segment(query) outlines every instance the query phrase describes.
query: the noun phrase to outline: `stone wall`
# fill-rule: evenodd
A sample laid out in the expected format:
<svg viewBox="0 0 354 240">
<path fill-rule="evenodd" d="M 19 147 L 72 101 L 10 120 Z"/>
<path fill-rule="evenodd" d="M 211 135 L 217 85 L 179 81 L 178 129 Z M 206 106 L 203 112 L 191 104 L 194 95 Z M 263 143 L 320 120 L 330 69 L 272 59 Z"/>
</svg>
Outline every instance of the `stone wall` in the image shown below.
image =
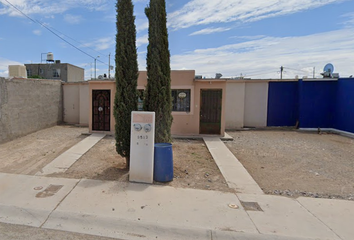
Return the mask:
<svg viewBox="0 0 354 240">
<path fill-rule="evenodd" d="M 53 80 L 16 79 L 9 79 L 0 78 L 0 142 L 4 142 L 49 127 L 56 125 L 62 121 L 62 90 L 61 81 Z"/>
</svg>

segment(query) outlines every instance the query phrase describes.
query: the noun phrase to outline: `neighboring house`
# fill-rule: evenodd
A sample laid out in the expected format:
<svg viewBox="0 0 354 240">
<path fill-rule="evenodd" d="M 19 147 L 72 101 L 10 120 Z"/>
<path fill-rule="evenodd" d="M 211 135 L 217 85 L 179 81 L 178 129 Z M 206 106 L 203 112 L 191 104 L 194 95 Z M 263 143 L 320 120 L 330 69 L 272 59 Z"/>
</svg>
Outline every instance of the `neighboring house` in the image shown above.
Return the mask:
<svg viewBox="0 0 354 240">
<path fill-rule="evenodd" d="M 27 75 L 29 79 L 32 76 L 38 76 L 41 78 L 46 79 L 50 79 L 61 80 L 64 82 L 79 82 L 84 81 L 84 69 L 71 64 L 66 63 L 62 63 L 58 60 L 57 60 L 53 63 L 47 63 L 25 64 L 27 71 Z"/>
</svg>

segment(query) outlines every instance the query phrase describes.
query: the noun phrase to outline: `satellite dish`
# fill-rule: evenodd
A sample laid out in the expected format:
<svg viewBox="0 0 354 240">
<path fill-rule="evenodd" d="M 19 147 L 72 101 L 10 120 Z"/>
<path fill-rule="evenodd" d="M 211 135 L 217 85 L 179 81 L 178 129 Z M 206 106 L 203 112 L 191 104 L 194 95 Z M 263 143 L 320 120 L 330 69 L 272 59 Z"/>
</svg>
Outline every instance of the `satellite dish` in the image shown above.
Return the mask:
<svg viewBox="0 0 354 240">
<path fill-rule="evenodd" d="M 334 66 L 330 63 L 329 63 L 327 64 L 326 64 L 324 68 L 324 72 L 327 73 L 332 74 L 334 70 Z"/>
<path fill-rule="evenodd" d="M 325 72 L 321 73 L 321 76 L 322 74 L 324 78 L 332 78 L 332 75 L 334 70 L 334 66 L 330 63 L 326 64 L 323 71 Z"/>
</svg>

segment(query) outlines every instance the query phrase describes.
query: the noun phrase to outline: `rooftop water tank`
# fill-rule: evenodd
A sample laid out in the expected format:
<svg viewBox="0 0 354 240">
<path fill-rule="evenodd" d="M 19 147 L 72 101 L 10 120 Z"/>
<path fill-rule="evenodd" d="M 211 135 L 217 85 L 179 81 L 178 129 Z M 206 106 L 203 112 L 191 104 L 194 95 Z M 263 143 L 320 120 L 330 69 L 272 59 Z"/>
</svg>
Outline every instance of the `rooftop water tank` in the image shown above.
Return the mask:
<svg viewBox="0 0 354 240">
<path fill-rule="evenodd" d="M 50 62 L 54 62 L 54 56 L 52 52 L 48 52 L 47 55 L 47 60 L 45 61 Z"/>
</svg>

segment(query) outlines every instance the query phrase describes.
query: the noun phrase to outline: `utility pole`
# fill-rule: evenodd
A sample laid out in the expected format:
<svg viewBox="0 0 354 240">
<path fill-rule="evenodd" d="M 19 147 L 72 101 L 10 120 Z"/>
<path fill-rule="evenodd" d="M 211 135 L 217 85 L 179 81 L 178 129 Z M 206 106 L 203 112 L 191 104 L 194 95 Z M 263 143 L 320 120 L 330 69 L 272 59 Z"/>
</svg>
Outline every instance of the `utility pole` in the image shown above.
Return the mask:
<svg viewBox="0 0 354 240">
<path fill-rule="evenodd" d="M 108 71 L 108 79 L 110 79 L 110 67 L 111 69 L 110 62 L 110 57 L 111 53 L 109 53 L 109 58 Z"/>
<path fill-rule="evenodd" d="M 101 57 L 99 56 L 97 56 L 94 60 L 94 79 L 96 79 L 96 64 L 97 58 Z"/>
<path fill-rule="evenodd" d="M 280 72 L 281 76 L 280 74 L 280 79 L 283 79 L 283 72 L 284 68 L 282 65 L 280 68 Z"/>
</svg>

